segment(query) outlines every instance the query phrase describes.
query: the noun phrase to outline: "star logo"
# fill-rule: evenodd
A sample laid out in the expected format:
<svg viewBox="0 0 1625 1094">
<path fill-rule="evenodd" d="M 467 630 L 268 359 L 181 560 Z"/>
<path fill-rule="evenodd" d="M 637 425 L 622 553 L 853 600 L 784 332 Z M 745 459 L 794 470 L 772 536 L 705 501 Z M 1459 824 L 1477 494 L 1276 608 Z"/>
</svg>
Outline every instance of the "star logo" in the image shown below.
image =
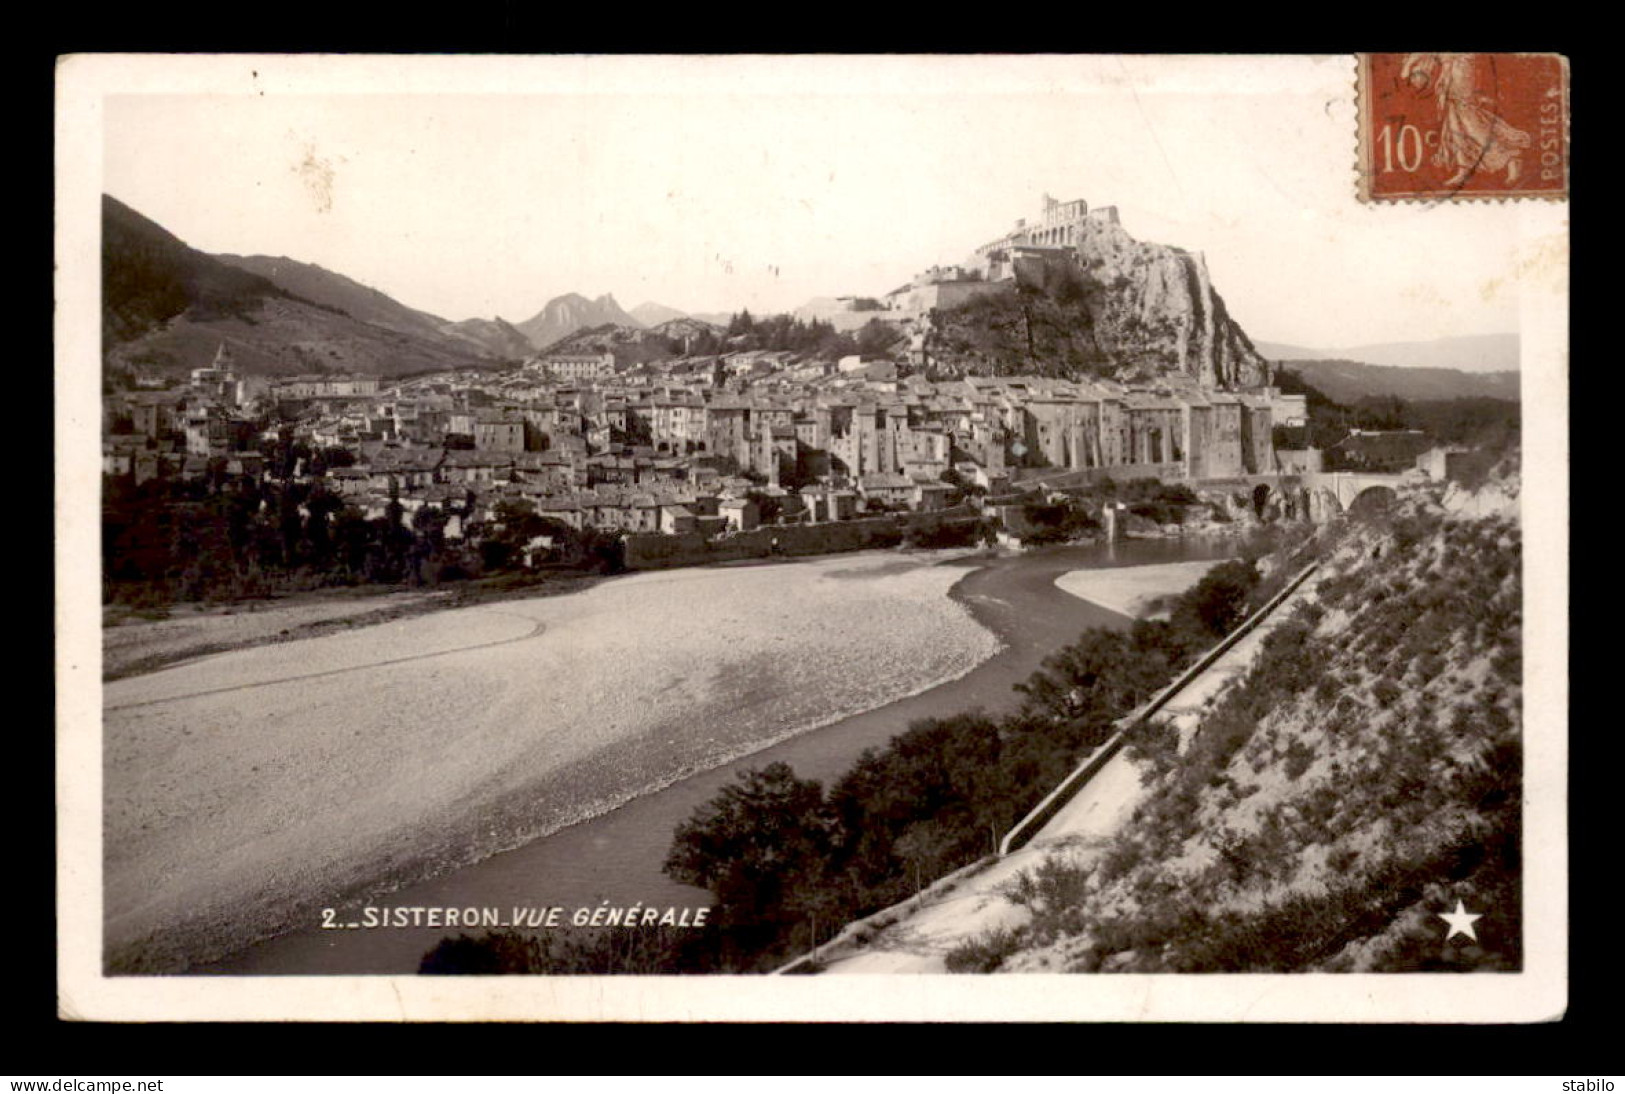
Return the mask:
<svg viewBox="0 0 1625 1094">
<path fill-rule="evenodd" d="M 1482 914 L 1473 914 L 1467 913 L 1462 902 L 1458 899 L 1454 912 L 1450 913 L 1438 913 L 1439 918 L 1443 919 L 1450 924 L 1450 930 L 1447 934 L 1446 942 L 1459 933 L 1474 941 L 1478 941 L 1473 923 L 1478 919 L 1482 918 Z"/>
</svg>

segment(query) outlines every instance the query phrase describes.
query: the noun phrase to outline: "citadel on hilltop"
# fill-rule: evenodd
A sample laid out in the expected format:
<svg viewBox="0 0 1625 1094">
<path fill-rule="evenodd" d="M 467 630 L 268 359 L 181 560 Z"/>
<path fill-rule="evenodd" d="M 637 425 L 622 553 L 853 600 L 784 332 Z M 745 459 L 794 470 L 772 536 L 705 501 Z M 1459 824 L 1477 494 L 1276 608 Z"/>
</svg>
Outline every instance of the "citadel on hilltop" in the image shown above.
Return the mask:
<svg viewBox="0 0 1625 1094">
<path fill-rule="evenodd" d="M 1104 223 L 1119 224 L 1115 207 L 1107 207 L 1091 212 L 1083 199 L 1061 203 L 1046 195 L 1041 216 L 1031 225 L 1024 218 L 1002 237 L 978 247 L 962 265 L 931 267 L 886 296 L 886 309 L 912 319 L 924 316 L 934 309 L 954 307 L 979 295 L 1006 292 L 1021 274 L 1039 271 L 1044 263 L 1064 258 L 1081 244 L 1083 225 L 1092 217 Z"/>
<path fill-rule="evenodd" d="M 1109 206 L 1090 211 L 1086 201 L 1080 199 L 1062 203 L 1045 194 L 1041 215 L 1032 225 L 1024 219 L 1018 220 L 1013 229 L 998 239 L 977 248 L 972 265 L 983 264 L 987 280 L 997 280 L 1014 275 L 1010 265 L 1014 259 L 1026 253 L 1077 247 L 1082 243 L 1084 225 L 1091 217 L 1102 223 L 1119 225 L 1116 207 Z"/>
</svg>

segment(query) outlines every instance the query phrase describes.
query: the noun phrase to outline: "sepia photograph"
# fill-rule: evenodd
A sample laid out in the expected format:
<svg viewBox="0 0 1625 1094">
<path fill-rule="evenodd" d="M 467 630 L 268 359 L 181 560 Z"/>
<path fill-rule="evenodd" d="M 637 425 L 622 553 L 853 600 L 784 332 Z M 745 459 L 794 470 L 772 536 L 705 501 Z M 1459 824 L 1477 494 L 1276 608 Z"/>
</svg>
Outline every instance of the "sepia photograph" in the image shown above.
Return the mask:
<svg viewBox="0 0 1625 1094">
<path fill-rule="evenodd" d="M 1568 60 L 1555 54 L 1351 54 L 1315 56 L 67 56 L 58 64 L 56 376 L 59 1012 L 90 1019 L 1529 1022 L 1559 1019 L 1567 1004 Z"/>
</svg>

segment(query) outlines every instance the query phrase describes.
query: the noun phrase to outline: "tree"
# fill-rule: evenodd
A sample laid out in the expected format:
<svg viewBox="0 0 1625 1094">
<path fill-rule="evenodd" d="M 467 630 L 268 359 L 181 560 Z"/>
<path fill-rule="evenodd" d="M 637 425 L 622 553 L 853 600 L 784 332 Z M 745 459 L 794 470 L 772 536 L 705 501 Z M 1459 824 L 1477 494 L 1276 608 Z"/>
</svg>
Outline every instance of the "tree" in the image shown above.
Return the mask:
<svg viewBox="0 0 1625 1094">
<path fill-rule="evenodd" d="M 700 807 L 676 831 L 663 869 L 667 875 L 680 882 L 708 889 L 730 910 L 730 918 L 767 922 L 784 920 L 792 910 L 785 900 L 786 892 L 803 887 L 821 874 L 831 829 L 820 782 L 799 779 L 789 765 L 778 761 L 764 768 L 743 771 L 711 801 Z"/>
<path fill-rule="evenodd" d="M 1232 560 L 1213 567 L 1190 592 L 1182 598 L 1172 620 L 1175 627 L 1195 634 L 1199 639 L 1216 639 L 1226 634 L 1246 617 L 1248 596 L 1260 581 L 1260 575 L 1254 563 L 1246 560 Z"/>
<path fill-rule="evenodd" d="M 1014 687 L 1025 696 L 1024 709 L 1026 713 L 1046 716 L 1057 721 L 1075 721 L 1108 722 L 1126 712 L 1141 698 L 1143 684 L 1124 671 L 1131 662 L 1128 639 L 1119 632 L 1096 628 L 1087 631 L 1074 643 L 1045 657 L 1040 670 Z"/>
<path fill-rule="evenodd" d="M 891 348 L 898 340 L 898 334 L 894 329 L 878 319 L 872 319 L 858 331 L 855 342 L 858 352 L 864 356 L 888 356 Z"/>
</svg>

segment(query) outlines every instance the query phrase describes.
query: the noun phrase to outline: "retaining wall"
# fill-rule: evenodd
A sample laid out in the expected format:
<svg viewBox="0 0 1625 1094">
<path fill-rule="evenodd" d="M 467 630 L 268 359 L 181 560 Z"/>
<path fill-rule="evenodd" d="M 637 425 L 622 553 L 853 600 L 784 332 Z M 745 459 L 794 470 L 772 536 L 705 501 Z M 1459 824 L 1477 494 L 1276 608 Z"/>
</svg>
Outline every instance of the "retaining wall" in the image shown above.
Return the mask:
<svg viewBox="0 0 1625 1094">
<path fill-rule="evenodd" d="M 1118 729 L 1026 816 L 1013 827 L 1000 844 L 1000 855 L 1007 854 L 1029 842 L 1124 745 L 1128 734 L 1160 710 L 1273 613 L 1306 580 L 1319 564 L 1311 563 L 1268 602 L 1253 613 L 1143 706 L 1116 722 Z"/>
<path fill-rule="evenodd" d="M 1164 481 L 1184 481 L 1186 477 L 1186 466 L 1178 461 L 1168 463 L 1128 464 L 1087 469 L 1023 469 L 1022 476 L 1016 480 L 1016 486 L 1027 486 L 1040 483 L 1048 488 L 1062 490 L 1072 487 L 1090 486 L 1109 480 L 1117 482 L 1145 479 L 1158 479 Z"/>
<path fill-rule="evenodd" d="M 625 566 L 631 570 L 660 569 L 766 557 L 794 557 L 898 546 L 907 534 L 936 530 L 945 526 L 974 525 L 982 518 L 967 506 L 934 512 L 901 514 L 882 517 L 811 524 L 765 526 L 748 532 L 734 533 L 709 539 L 700 533 L 668 534 L 635 534 L 625 537 Z"/>
</svg>

